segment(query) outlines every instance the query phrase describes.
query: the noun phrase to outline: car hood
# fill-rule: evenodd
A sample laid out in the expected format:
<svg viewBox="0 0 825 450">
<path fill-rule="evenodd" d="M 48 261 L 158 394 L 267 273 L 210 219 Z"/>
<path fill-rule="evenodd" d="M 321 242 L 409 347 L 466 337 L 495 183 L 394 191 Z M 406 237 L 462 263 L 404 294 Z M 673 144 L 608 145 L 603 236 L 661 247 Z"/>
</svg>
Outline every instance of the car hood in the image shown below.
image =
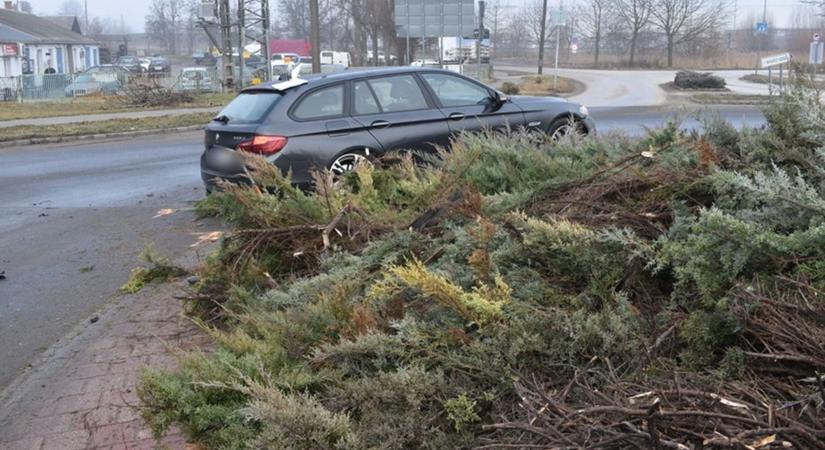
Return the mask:
<svg viewBox="0 0 825 450">
<path fill-rule="evenodd" d="M 550 103 L 564 103 L 568 101 L 564 98 L 549 96 L 534 96 L 514 95 L 508 97 L 511 101 L 517 105 L 522 106 L 532 106 Z"/>
</svg>

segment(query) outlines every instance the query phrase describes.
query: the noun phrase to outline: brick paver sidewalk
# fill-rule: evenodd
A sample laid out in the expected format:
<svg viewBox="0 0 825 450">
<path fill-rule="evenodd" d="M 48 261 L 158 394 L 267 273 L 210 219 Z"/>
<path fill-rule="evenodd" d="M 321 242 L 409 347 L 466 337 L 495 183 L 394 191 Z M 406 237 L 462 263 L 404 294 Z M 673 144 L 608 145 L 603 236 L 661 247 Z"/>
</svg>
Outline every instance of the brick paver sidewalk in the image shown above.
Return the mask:
<svg viewBox="0 0 825 450">
<path fill-rule="evenodd" d="M 97 321 L 88 320 L 83 329 L 47 354 L 41 367 L 8 388 L 0 406 L 0 450 L 140 449 L 182 448 L 186 445 L 179 434 L 173 433 L 159 442 L 154 440 L 139 416 L 135 385 L 140 369 L 145 366 L 169 367 L 177 363 L 167 345 L 189 348 L 206 345 L 206 339 L 190 322 L 179 316 L 181 305 L 173 296 L 181 291 L 179 285 L 150 286 L 137 295 L 122 297 L 102 312 Z"/>
</svg>

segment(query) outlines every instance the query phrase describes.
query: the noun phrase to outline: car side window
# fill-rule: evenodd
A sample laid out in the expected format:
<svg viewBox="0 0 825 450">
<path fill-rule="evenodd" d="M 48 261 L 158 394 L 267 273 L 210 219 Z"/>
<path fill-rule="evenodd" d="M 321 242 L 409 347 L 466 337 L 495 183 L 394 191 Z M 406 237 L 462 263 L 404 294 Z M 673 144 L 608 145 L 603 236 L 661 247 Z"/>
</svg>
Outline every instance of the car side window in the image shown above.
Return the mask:
<svg viewBox="0 0 825 450">
<path fill-rule="evenodd" d="M 488 102 L 490 98 L 490 92 L 486 89 L 474 83 L 452 75 L 435 73 L 426 73 L 421 75 L 434 92 L 443 106 L 448 107 L 468 106 L 473 105 L 484 104 Z"/>
<path fill-rule="evenodd" d="M 415 79 L 412 75 L 400 75 L 371 79 L 368 81 L 373 90 L 380 106 L 384 112 L 397 112 L 427 109 L 428 105 L 423 93 Z"/>
<path fill-rule="evenodd" d="M 293 111 L 294 117 L 301 120 L 309 120 L 339 116 L 343 114 L 344 106 L 344 89 L 342 84 L 324 88 L 315 91 L 303 97 Z"/>
<path fill-rule="evenodd" d="M 361 115 L 364 114 L 373 114 L 381 112 L 376 99 L 369 86 L 365 81 L 359 81 L 354 83 L 354 104 L 355 114 Z"/>
</svg>

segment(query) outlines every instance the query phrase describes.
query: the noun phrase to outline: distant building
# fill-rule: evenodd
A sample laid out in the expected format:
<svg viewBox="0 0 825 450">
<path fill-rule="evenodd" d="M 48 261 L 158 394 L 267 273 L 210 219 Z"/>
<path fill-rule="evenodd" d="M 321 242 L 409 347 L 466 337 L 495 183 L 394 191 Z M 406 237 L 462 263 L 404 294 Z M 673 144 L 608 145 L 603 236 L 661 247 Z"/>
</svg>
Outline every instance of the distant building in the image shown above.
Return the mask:
<svg viewBox="0 0 825 450">
<path fill-rule="evenodd" d="M 270 54 L 283 53 L 293 53 L 302 56 L 310 56 L 312 47 L 309 42 L 302 40 L 295 40 L 273 39 L 270 42 Z"/>
<path fill-rule="evenodd" d="M 78 18 L 75 16 L 40 16 L 43 18 L 57 25 L 74 32 L 78 34 L 82 34 L 82 30 Z"/>
<path fill-rule="evenodd" d="M 18 76 L 24 74 L 40 74 L 55 73 L 60 74 L 80 72 L 88 68 L 99 64 L 99 45 L 93 40 L 82 35 L 74 30 L 77 20 L 72 21 L 61 19 L 57 22 L 49 19 L 18 11 L 17 6 L 10 1 L 5 1 L 4 8 L 0 8 L 0 77 Z"/>
</svg>

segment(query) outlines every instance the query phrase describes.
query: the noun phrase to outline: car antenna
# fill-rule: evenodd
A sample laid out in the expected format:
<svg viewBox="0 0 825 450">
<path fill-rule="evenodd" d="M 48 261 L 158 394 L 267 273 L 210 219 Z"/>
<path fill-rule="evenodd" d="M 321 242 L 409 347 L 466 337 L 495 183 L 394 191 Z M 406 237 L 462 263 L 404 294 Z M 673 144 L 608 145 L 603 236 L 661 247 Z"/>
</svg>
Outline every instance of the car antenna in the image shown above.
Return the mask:
<svg viewBox="0 0 825 450">
<path fill-rule="evenodd" d="M 221 122 L 224 124 L 228 123 L 230 119 L 229 118 L 228 116 L 224 115 L 220 115 L 218 116 L 213 118 L 212 120 L 214 121 Z"/>
</svg>

